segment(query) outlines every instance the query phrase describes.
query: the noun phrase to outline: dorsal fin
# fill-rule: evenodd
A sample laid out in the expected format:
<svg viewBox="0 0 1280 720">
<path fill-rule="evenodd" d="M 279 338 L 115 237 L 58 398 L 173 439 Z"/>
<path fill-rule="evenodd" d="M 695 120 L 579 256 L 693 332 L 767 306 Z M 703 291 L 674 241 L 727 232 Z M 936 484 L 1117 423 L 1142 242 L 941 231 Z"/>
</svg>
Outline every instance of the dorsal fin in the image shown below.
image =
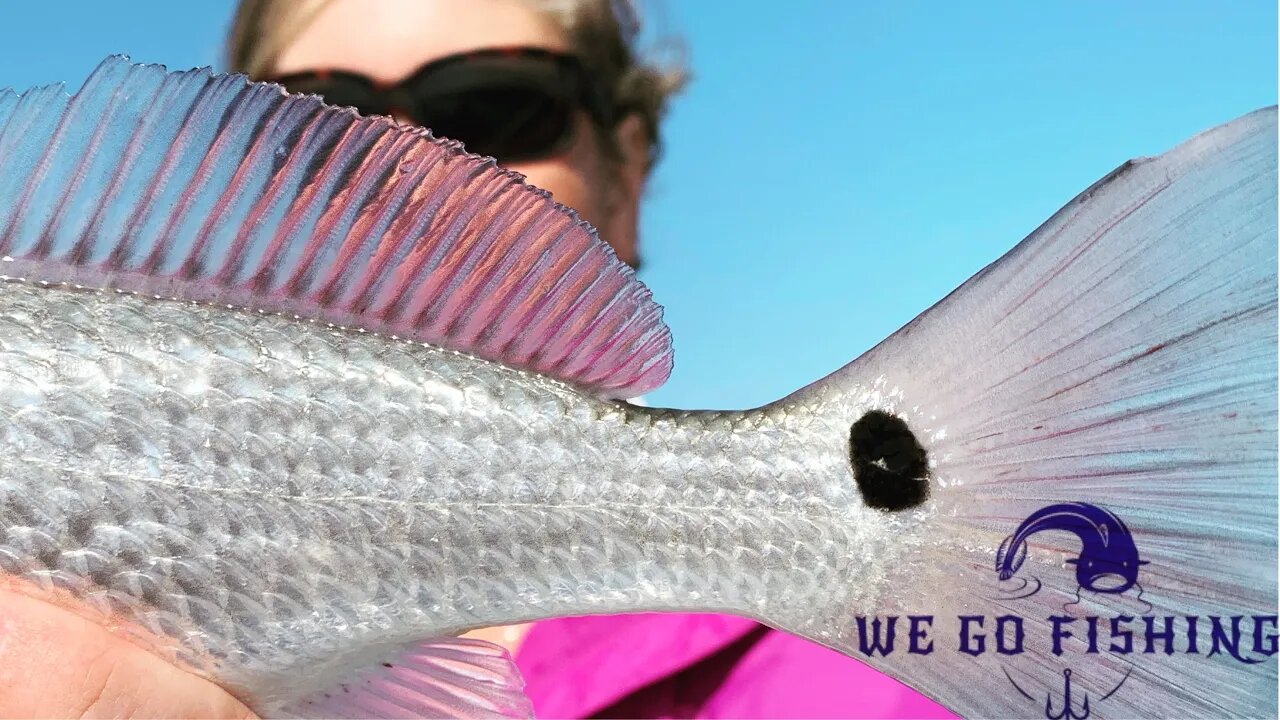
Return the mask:
<svg viewBox="0 0 1280 720">
<path fill-rule="evenodd" d="M 104 61 L 73 97 L 58 87 L 0 94 L 0 255 L 6 256 L 5 275 L 285 312 L 428 342 L 552 376 L 606 397 L 630 397 L 664 383 L 673 362 L 669 333 L 649 292 L 584 221 L 511 173 L 421 129 L 326 106 L 317 97 L 288 95 L 278 86 L 202 70 L 175 72 L 114 57 Z"/>
</svg>

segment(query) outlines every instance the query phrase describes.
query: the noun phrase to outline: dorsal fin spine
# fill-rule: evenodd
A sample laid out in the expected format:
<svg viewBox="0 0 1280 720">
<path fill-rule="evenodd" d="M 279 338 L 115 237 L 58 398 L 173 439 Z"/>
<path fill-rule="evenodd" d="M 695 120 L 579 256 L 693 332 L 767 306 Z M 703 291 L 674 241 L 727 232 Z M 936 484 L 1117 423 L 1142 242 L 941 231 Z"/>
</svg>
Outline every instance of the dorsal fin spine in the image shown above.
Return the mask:
<svg viewBox="0 0 1280 720">
<path fill-rule="evenodd" d="M 661 346 L 666 340 L 659 335 L 652 334 L 641 343 L 635 344 L 626 357 L 626 361 L 639 365 L 638 370 L 628 378 L 628 382 L 639 382 L 644 378 L 654 375 L 666 376 L 671 369 L 670 358 L 652 355 L 654 348 Z M 594 381 L 602 380 L 604 376 L 598 370 L 587 375 Z M 636 318 L 628 324 L 641 325 L 652 318 Z M 647 361 L 639 363 L 640 358 L 649 357 Z"/>
<path fill-rule="evenodd" d="M 19 201 L 20 212 L 15 231 L 20 244 L 16 244 L 15 251 L 49 254 L 54 245 L 53 233 L 69 202 L 84 179 L 85 167 L 82 163 L 74 167 L 72 173 L 58 189 L 51 180 L 58 170 L 53 162 L 54 153 L 69 146 L 85 144 L 84 154 L 90 155 L 108 126 L 97 122 L 86 125 L 89 129 L 83 141 L 75 135 L 87 124 L 79 122 L 87 106 L 105 100 L 109 114 L 119 100 L 113 93 L 103 98 L 99 97 L 110 79 L 129 74 L 127 68 L 98 68 L 90 75 L 80 93 L 70 99 L 39 159 L 32 177 Z M 46 193 L 51 195 L 48 202 L 33 202 Z"/>
<path fill-rule="evenodd" d="M 161 192 L 141 219 L 145 222 L 154 212 L 159 214 L 157 221 L 161 223 L 150 249 L 139 270 L 148 275 L 158 274 L 165 266 L 168 253 L 173 246 L 183 244 L 174 242 L 181 229 L 191 224 L 187 216 L 203 184 L 207 181 L 211 166 L 217 165 L 230 141 L 226 133 L 217 133 L 206 146 L 197 136 L 198 122 L 193 122 L 180 133 L 174 146 L 170 151 L 165 176 L 160 184 Z M 220 124 L 226 124 L 226 116 L 236 108 L 236 102 L 248 94 L 248 88 L 229 97 L 213 92 L 205 93 L 197 104 L 193 117 L 197 117 L 207 103 L 212 111 L 217 109 L 216 103 L 222 106 L 219 114 L 223 119 Z M 194 170 L 190 179 L 178 177 L 176 170 L 181 165 L 182 154 L 201 153 L 201 160 Z M 174 201 L 175 210 L 168 211 L 162 201 L 169 185 L 177 195 Z"/>
<path fill-rule="evenodd" d="M 362 312 L 367 312 L 393 325 L 396 319 L 388 311 L 395 298 L 403 289 L 398 285 L 409 278 L 409 269 L 406 265 L 418 245 L 412 239 L 423 236 L 436 227 L 448 197 L 444 194 L 423 190 L 436 185 L 456 185 L 466 182 L 472 173 L 465 163 L 454 162 L 452 157 L 443 156 L 435 159 L 420 158 L 415 153 L 404 160 L 396 170 L 407 182 L 397 183 L 404 186 L 398 189 L 406 207 L 405 213 L 385 212 L 379 226 L 395 240 L 373 249 L 369 270 L 360 281 L 352 286 L 351 303 Z"/>
<path fill-rule="evenodd" d="M 0 226 L 0 255 L 10 255 L 14 253 L 14 236 L 22 216 L 23 200 L 31 189 L 31 184 L 27 183 L 10 186 L 29 178 L 43 152 L 38 157 L 32 157 L 31 149 L 22 145 L 27 136 L 39 135 L 42 121 L 47 124 L 59 105 L 65 106 L 70 100 L 60 84 L 28 91 L 15 100 L 15 106 L 5 126 L 0 147 L 0 158 L 5 159 L 6 165 L 15 166 L 11 171 L 0 176 L 0 212 L 5 212 Z"/>
<path fill-rule="evenodd" d="M 141 119 L 141 129 L 131 135 L 123 152 L 121 165 L 124 171 L 115 174 L 103 192 L 97 207 L 86 223 L 80 238 L 72 250 L 72 256 L 78 263 L 95 264 L 100 260 L 92 255 L 93 248 L 101 238 L 108 208 L 114 204 L 130 176 L 144 148 L 144 138 L 149 137 L 164 116 L 158 113 L 149 113 Z M 157 92 L 157 104 L 163 105 L 167 94 L 176 93 L 182 84 L 170 81 L 174 78 L 162 74 Z M 100 261 L 105 265 L 109 264 L 115 254 L 109 252 Z M 122 238 L 116 248 L 128 247 L 128 238 Z M 100 243 L 106 248 L 108 243 Z"/>
<path fill-rule="evenodd" d="M 257 204 L 255 198 L 270 181 L 246 182 L 261 173 L 264 161 L 273 162 L 274 149 L 264 153 L 262 148 L 277 145 L 273 131 L 278 131 L 296 111 L 308 109 L 308 104 L 318 110 L 319 104 L 309 97 L 310 103 L 285 103 L 283 98 L 276 98 L 256 87 L 249 104 L 237 110 L 247 123 L 234 116 L 227 126 L 238 128 L 236 133 L 224 133 L 235 145 L 235 152 L 244 156 L 246 160 L 238 164 L 225 181 L 225 188 L 215 194 L 212 207 L 194 235 L 190 250 L 178 270 L 179 276 L 190 279 L 210 275 L 214 286 L 228 282 L 227 267 L 241 257 L 244 246 L 236 244 L 243 238 L 244 226 L 253 220 L 253 211 L 239 223 L 227 223 L 228 216 L 240 207 L 254 208 Z M 254 104 L 260 101 L 271 108 L 260 122 L 253 122 Z M 213 152 L 207 168 L 220 170 L 220 153 Z M 217 176 L 212 175 L 198 186 L 197 192 L 209 187 Z M 227 240 L 225 249 L 218 243 L 216 252 L 211 250 L 223 237 Z M 220 258 L 221 269 L 214 270 Z"/>
<path fill-rule="evenodd" d="M 293 187 L 301 201 L 285 207 L 277 226 L 282 229 L 269 241 L 257 270 L 248 281 L 251 286 L 266 293 L 276 281 L 281 268 L 294 268 L 284 285 L 285 295 L 303 288 L 299 278 L 311 277 L 310 260 L 303 257 L 309 244 L 305 239 L 312 236 L 322 216 L 322 209 L 313 201 L 319 191 L 332 191 L 338 179 L 333 171 L 317 177 L 311 167 L 298 168 L 306 160 L 309 165 L 327 169 L 331 158 L 351 143 L 352 118 L 340 114 L 324 115 L 320 121 L 311 125 L 299 142 L 299 147 L 308 149 L 317 144 L 322 152 L 327 145 L 328 150 L 313 157 L 304 151 L 287 160 L 282 175 L 295 176 L 287 183 L 281 183 L 274 191 L 273 204 L 287 202 L 287 197 L 278 197 L 284 188 Z M 264 232 L 262 228 L 255 227 L 254 232 Z"/>
<path fill-rule="evenodd" d="M 68 198 L 59 206 L 59 212 L 73 222 L 72 207 L 91 206 L 95 211 L 74 228 L 55 223 L 53 234 L 71 241 L 65 253 L 72 264 L 100 266 L 102 272 L 110 272 L 105 262 L 112 256 L 108 249 L 113 245 L 128 245 L 127 238 L 116 235 L 115 242 L 104 242 L 104 225 L 113 207 L 128 207 L 132 204 L 120 200 L 137 164 L 155 149 L 148 146 L 147 139 L 166 118 L 166 113 L 151 111 L 157 107 L 168 107 L 168 99 L 177 97 L 188 84 L 168 75 L 160 68 L 141 66 L 130 69 L 130 83 L 146 85 L 139 94 L 152 96 L 154 100 L 145 108 L 131 107 L 126 98 L 113 97 L 106 111 L 97 116 L 90 107 L 88 119 L 97 123 L 102 132 L 95 138 L 93 148 L 86 150 L 85 155 L 92 156 L 103 142 L 111 143 L 123 140 L 124 148 L 118 155 L 103 151 L 93 169 L 107 176 L 105 182 L 89 182 L 85 190 L 88 194 L 83 200 Z M 183 81 L 190 76 L 190 72 L 182 75 Z M 157 147 L 167 147 L 167 143 L 158 143 Z"/>
<path fill-rule="evenodd" d="M 314 166 L 318 157 L 323 168 L 333 155 L 335 142 L 343 142 L 352 122 L 350 117 L 321 115 L 319 121 L 309 124 L 308 130 L 298 141 L 297 147 L 304 149 L 300 152 L 291 153 L 278 175 L 278 182 L 273 185 L 252 227 L 252 233 L 244 238 L 249 247 L 260 246 L 262 250 L 257 260 L 247 257 L 241 258 L 231 282 L 246 282 L 264 292 L 269 292 L 276 280 L 281 267 L 305 271 L 306 267 L 297 267 L 298 262 L 313 233 L 303 228 L 313 228 L 320 217 L 311 202 L 290 204 L 290 196 L 315 197 L 307 188 L 320 182 L 304 164 Z M 312 145 L 318 148 L 312 158 Z M 302 219 L 309 216 L 311 220 L 303 224 Z"/>
<path fill-rule="evenodd" d="M 31 222 L 31 216 L 28 212 L 31 197 L 39 190 L 42 181 L 48 170 L 48 159 L 50 154 L 57 145 L 58 136 L 64 127 L 65 114 L 54 124 L 53 137 L 34 160 L 29 180 L 16 199 L 14 211 L 4 229 L 0 249 L 6 254 L 22 252 L 26 249 L 16 243 L 20 238 L 25 224 Z M 27 129 L 19 130 L 25 134 Z M 71 104 L 68 98 L 65 103 Z M 34 118 L 31 124 L 35 124 Z"/>
<path fill-rule="evenodd" d="M 202 84 L 195 86 L 194 101 L 188 105 L 181 122 L 173 125 L 171 138 L 165 124 L 169 117 L 166 113 L 150 113 L 147 132 L 134 133 L 134 148 L 137 152 L 127 154 L 127 171 L 120 174 L 120 186 L 125 187 L 130 173 L 146 172 L 142 167 L 146 149 L 153 144 L 166 148 L 150 174 L 142 195 L 145 200 L 131 207 L 124 217 L 121 228 L 122 236 L 115 244 L 103 242 L 108 250 L 102 264 L 105 272 L 114 269 L 130 269 L 130 260 L 134 254 L 151 254 L 149 250 L 138 248 L 136 243 L 144 238 L 142 227 L 158 198 L 162 197 L 164 185 L 171 178 L 180 148 L 185 145 L 185 134 L 192 115 L 207 96 L 212 79 L 206 71 L 190 71 L 177 78 L 171 76 L 166 79 L 171 87 L 174 97 L 161 99 L 176 101 L 184 84 L 181 80 L 190 78 L 205 80 Z M 104 217 L 119 195 L 108 195 L 96 215 Z M 87 237 L 86 242 L 92 242 L 95 237 Z"/>
<path fill-rule="evenodd" d="M 634 338 L 633 328 L 638 325 L 642 324 L 643 318 L 634 317 L 627 320 L 622 327 L 617 328 L 613 336 L 599 349 L 602 354 L 612 351 L 615 346 L 623 344 L 623 342 Z M 637 347 L 634 352 L 635 356 L 639 356 L 643 347 Z M 586 372 L 587 377 L 594 377 L 598 371 Z"/>
<path fill-rule="evenodd" d="M 271 274 L 272 265 L 264 260 L 274 255 L 273 250 L 289 239 L 289 233 L 282 231 L 279 221 L 273 227 L 278 231 L 268 234 L 266 243 L 252 242 L 258 235 L 264 221 L 283 202 L 286 213 L 291 200 L 285 193 L 291 187 L 295 195 L 306 182 L 305 178 L 296 177 L 290 171 L 306 158 L 302 152 L 287 152 L 285 144 L 266 141 L 267 134 L 263 133 L 250 149 L 251 156 L 261 157 L 263 161 L 284 151 L 279 170 L 264 182 L 261 197 L 255 201 L 239 226 L 228 233 L 232 237 L 230 249 L 223 256 L 223 265 L 213 275 L 214 283 L 231 284 L 250 279 L 241 276 L 246 270 L 252 273 L 254 265 L 267 272 L 253 273 L 259 282 L 249 284 L 257 289 L 266 289 L 261 283 L 262 276 Z M 272 122 L 290 125 L 297 124 L 302 116 L 309 119 L 318 116 L 321 107 L 318 101 L 313 109 L 301 103 L 286 105 L 273 116 Z M 326 130 L 326 123 L 302 121 L 304 125 L 301 135 L 295 139 L 294 147 L 303 147 L 305 141 Z M 262 247 L 257 264 L 249 252 L 256 246 Z M 249 167 L 256 163 L 244 163 Z"/>
<path fill-rule="evenodd" d="M 534 301 L 530 303 L 524 312 L 513 318 L 512 331 L 502 347 L 502 351 L 522 360 L 528 360 L 530 352 L 523 340 L 528 337 L 531 329 L 544 320 L 549 307 L 559 298 L 558 292 L 570 278 L 570 270 L 583 258 L 563 254 L 558 257 L 550 259 L 541 275 L 543 279 L 552 278 L 550 287 L 540 293 Z"/>
<path fill-rule="evenodd" d="M 544 343 L 539 340 L 539 336 L 563 337 L 562 333 L 573 308 L 581 302 L 580 293 L 585 293 L 599 282 L 598 276 L 587 275 L 581 272 L 585 257 L 564 258 L 561 264 L 566 266 L 557 270 L 553 284 L 533 310 L 527 316 L 524 325 L 509 344 L 516 356 L 531 359 L 540 353 L 545 357 L 557 350 L 556 343 Z"/>
<path fill-rule="evenodd" d="M 340 191 L 331 205 L 320 215 L 315 232 L 316 242 L 309 244 L 310 249 L 303 254 L 303 262 L 314 268 L 315 278 L 309 293 L 305 288 L 300 288 L 300 294 L 313 296 L 322 307 L 328 307 L 336 303 L 342 292 L 342 282 L 345 277 L 356 272 L 353 259 L 363 243 L 374 241 L 367 234 L 372 221 L 362 217 L 361 212 L 375 192 L 378 185 L 372 177 L 360 177 L 359 153 L 335 175 L 335 181 L 350 175 L 357 176 L 357 180 Z M 402 139 L 383 131 L 372 138 L 365 152 L 369 162 L 381 161 L 390 155 Z"/>
<path fill-rule="evenodd" d="M 302 243 L 299 238 L 311 236 L 319 237 L 331 232 L 326 227 L 326 218 L 332 212 L 315 201 L 318 196 L 334 194 L 346 174 L 352 171 L 352 162 L 333 161 L 349 153 L 354 156 L 376 143 L 381 135 L 377 129 L 351 122 L 352 118 L 337 113 L 328 121 L 332 124 L 344 123 L 343 128 L 320 169 L 319 174 L 312 174 L 312 181 L 300 190 L 300 199 L 284 222 L 291 228 L 287 237 L 290 242 L 285 258 L 290 250 L 297 254 L 292 261 L 283 264 L 293 270 L 283 285 L 285 295 L 302 295 L 321 292 L 321 288 L 316 257 L 328 249 L 337 254 L 329 242 Z"/>
<path fill-rule="evenodd" d="M 402 267 L 404 272 L 397 280 L 395 293 L 386 304 L 387 311 L 396 321 L 417 324 L 421 321 L 419 303 L 441 290 L 429 280 L 448 252 L 458 247 L 462 235 L 475 217 L 474 211 L 478 205 L 495 202 L 511 180 L 503 173 L 492 173 L 479 184 L 475 182 L 482 174 L 479 167 L 470 172 L 461 187 L 467 187 L 467 196 L 456 203 L 447 202 L 454 197 L 442 199 L 442 204 L 453 212 L 436 210 L 433 214 L 433 224 L 437 227 L 443 241 L 427 248 L 419 247 L 411 248 Z M 455 189 L 448 195 L 455 196 L 460 190 Z"/>
<path fill-rule="evenodd" d="M 570 337 L 566 344 L 568 350 L 555 360 L 554 365 L 558 372 L 569 366 L 580 363 L 580 371 L 594 363 L 587 359 L 594 356 L 598 360 L 601 355 L 582 348 L 602 345 L 610 339 L 611 333 L 601 333 L 607 328 L 612 327 L 615 333 L 623 318 L 616 317 L 614 299 L 610 298 L 605 304 L 595 309 L 587 322 L 579 322 L 575 334 Z M 622 277 L 606 278 L 606 284 L 609 291 L 616 293 L 625 281 Z M 606 322 L 612 317 L 617 321 L 613 323 Z"/>
<path fill-rule="evenodd" d="M 475 241 L 455 250 L 453 258 L 445 258 L 443 266 L 455 269 L 452 273 L 441 273 L 443 285 L 428 301 L 423 301 L 417 317 L 423 325 L 433 327 L 442 333 L 452 333 L 467 314 L 462 311 L 462 306 L 470 306 L 479 300 L 479 296 L 473 289 L 474 284 L 484 284 L 491 276 L 494 263 L 499 257 L 502 238 L 506 229 L 501 222 L 482 222 Z M 508 198 L 515 218 L 523 216 L 529 197 L 520 196 Z M 515 181 L 510 181 L 500 192 L 508 196 L 516 194 Z"/>
<path fill-rule="evenodd" d="M 540 344 L 530 341 L 531 334 L 525 333 L 520 346 L 529 353 L 530 358 L 538 362 L 545 362 L 554 367 L 562 363 L 565 357 L 574 350 L 574 341 L 580 334 L 582 325 L 595 316 L 584 311 L 588 293 L 608 283 L 609 277 L 579 273 L 581 261 L 574 263 L 560 278 L 552 296 L 564 299 L 548 308 L 542 329 L 555 337 L 562 338 L 559 342 Z M 565 288 L 571 284 L 580 285 L 571 291 Z M 571 327 L 576 319 L 579 323 L 577 328 Z"/>
<path fill-rule="evenodd" d="M 313 296 L 322 307 L 347 306 L 356 314 L 364 312 L 367 306 L 361 291 L 364 284 L 374 282 L 385 268 L 380 254 L 411 239 L 396 235 L 379 244 L 380 239 L 387 235 L 394 220 L 394 209 L 407 197 L 411 189 L 406 182 L 388 185 L 389 178 L 397 171 L 388 166 L 382 173 L 362 172 L 372 164 L 385 164 L 399 152 L 404 152 L 411 141 L 399 135 L 384 135 L 373 144 L 370 160 L 358 165 L 351 171 L 358 179 L 342 196 L 342 206 L 349 206 L 350 210 L 335 207 L 334 212 L 325 216 L 324 253 L 312 261 L 324 269 Z M 381 213 L 366 212 L 367 208 L 377 203 L 379 199 L 386 201 Z"/>
<path fill-rule="evenodd" d="M 45 225 L 37 240 L 34 252 L 58 257 L 60 253 L 54 243 L 58 237 L 76 238 L 76 233 L 62 232 L 64 223 L 75 222 L 69 212 L 78 193 L 84 188 L 89 195 L 94 195 L 92 189 L 85 188 L 87 177 L 98 163 L 85 163 L 77 166 L 72 174 L 66 181 L 53 206 L 51 216 Z M 105 101 L 106 109 L 93 119 L 98 122 L 87 125 L 91 129 L 84 141 L 84 155 L 88 157 L 98 156 L 103 140 L 114 127 L 109 121 L 117 111 L 122 101 L 118 94 L 108 93 Z M 96 98 L 93 94 L 83 97 L 81 92 L 70 104 L 59 130 L 60 135 L 66 133 L 68 126 L 77 125 L 86 112 L 92 112 L 92 107 L 86 110 L 86 105 L 92 106 Z M 95 92 L 111 81 L 108 73 L 100 69 L 94 73 L 86 84 L 86 88 L 92 87 Z M 77 243 L 73 242 L 65 251 L 69 255 L 75 254 Z"/>
<path fill-rule="evenodd" d="M 450 299 L 461 287 L 464 280 L 477 271 L 479 259 L 501 233 L 498 223 L 478 207 L 478 213 L 469 217 L 460 216 L 453 219 L 449 234 L 475 233 L 472 243 L 452 242 L 447 253 L 439 253 L 425 262 L 417 277 L 417 287 L 406 308 L 413 323 L 442 330 L 439 311 L 446 307 L 461 311 L 457 304 L 450 305 Z M 485 188 L 485 192 L 477 192 L 472 202 L 483 200 L 497 206 L 509 199 L 517 189 L 511 176 L 496 174 L 493 186 Z"/>
<path fill-rule="evenodd" d="M 527 205 L 520 208 L 513 218 L 516 229 L 509 227 L 502 228 L 488 258 L 489 270 L 467 280 L 473 283 L 473 290 L 468 294 L 467 301 L 473 303 L 474 311 L 469 313 L 457 312 L 451 324 L 447 326 L 450 332 L 457 332 L 460 339 L 468 343 L 477 343 L 484 333 L 490 331 L 498 314 L 494 309 L 500 307 L 508 294 L 501 292 L 504 281 L 511 277 L 511 270 L 518 255 L 509 249 L 529 242 L 536 226 L 532 223 L 519 224 L 525 215 L 536 212 L 536 200 L 531 193 L 527 198 Z"/>
<path fill-rule="evenodd" d="M 531 296 L 530 288 L 543 279 L 542 269 L 549 254 L 549 247 L 554 247 L 555 242 L 565 239 L 563 233 L 550 242 L 545 236 L 531 239 L 531 245 L 540 251 L 539 264 L 539 272 L 529 273 L 521 277 L 516 277 L 514 282 L 506 288 L 497 307 L 504 307 L 512 304 L 511 299 L 517 296 Z M 524 321 L 530 309 L 526 307 L 526 312 L 522 314 L 515 312 L 508 313 L 500 317 L 491 327 L 491 331 L 481 335 L 482 338 L 497 345 L 504 354 L 510 352 L 512 340 L 525 325 Z M 545 301 L 545 294 L 540 294 L 539 299 L 530 303 L 531 308 Z"/>
<path fill-rule="evenodd" d="M 594 365 L 614 344 L 624 336 L 625 325 L 623 319 L 611 313 L 616 297 L 596 313 L 595 317 L 570 340 L 574 348 L 591 345 L 592 338 L 598 338 L 594 345 L 600 349 L 595 351 L 565 353 L 554 361 L 554 366 L 556 372 L 576 373 Z"/>
</svg>

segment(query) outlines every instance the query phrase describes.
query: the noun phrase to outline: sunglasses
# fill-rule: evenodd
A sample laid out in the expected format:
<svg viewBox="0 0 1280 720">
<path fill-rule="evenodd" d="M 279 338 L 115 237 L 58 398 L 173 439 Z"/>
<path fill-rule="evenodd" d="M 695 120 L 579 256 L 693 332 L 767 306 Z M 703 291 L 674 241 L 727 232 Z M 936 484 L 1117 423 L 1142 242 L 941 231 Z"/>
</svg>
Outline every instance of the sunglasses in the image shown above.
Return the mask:
<svg viewBox="0 0 1280 720">
<path fill-rule="evenodd" d="M 583 109 L 601 127 L 613 126 L 613 106 L 606 88 L 590 76 L 574 56 L 536 48 L 483 49 L 449 56 L 428 63 L 398 83 L 381 83 L 358 73 L 336 70 L 307 71 L 266 78 L 294 92 L 320 95 L 328 104 L 353 107 L 366 116 L 397 114 L 431 130 L 435 136 L 461 141 L 469 152 L 509 162 L 547 158 L 565 149 L 573 139 L 576 110 Z"/>
</svg>

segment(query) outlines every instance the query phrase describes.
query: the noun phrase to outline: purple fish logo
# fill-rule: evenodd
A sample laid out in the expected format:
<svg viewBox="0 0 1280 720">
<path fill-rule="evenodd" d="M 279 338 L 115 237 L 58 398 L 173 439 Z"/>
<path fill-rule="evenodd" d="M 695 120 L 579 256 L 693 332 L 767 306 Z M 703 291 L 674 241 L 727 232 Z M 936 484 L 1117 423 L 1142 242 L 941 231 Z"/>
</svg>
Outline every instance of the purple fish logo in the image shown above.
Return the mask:
<svg viewBox="0 0 1280 720">
<path fill-rule="evenodd" d="M 1129 529 L 1116 514 L 1104 508 L 1087 503 L 1073 502 L 1046 506 L 1027 517 L 1001 544 L 996 554 L 995 569 L 1001 582 L 1013 579 L 1027 558 L 1029 539 L 1037 533 L 1049 531 L 1067 531 L 1080 540 L 1079 556 L 1066 561 L 1076 567 L 1076 603 L 1082 591 L 1113 595 L 1123 594 L 1136 586 L 1141 601 L 1142 587 L 1138 581 L 1139 568 L 1148 563 L 1140 559 L 1136 544 Z M 1086 692 L 1077 709 L 1072 697 L 1072 670 L 1066 667 L 1063 672 L 1062 698 L 1059 709 L 1055 710 L 1052 695 L 1045 694 L 1044 713 L 1047 720 L 1085 720 L 1090 717 L 1090 697 Z M 1024 578 L 1019 597 L 1025 598 L 1036 594 L 1042 586 L 1037 578 Z M 1095 703 L 1108 698 L 1121 688 L 1133 670 L 1131 666 L 1107 693 L 1093 699 Z M 1029 700 L 1035 701 L 1035 697 L 1015 681 L 1006 668 L 1003 672 L 1017 691 Z"/>
<path fill-rule="evenodd" d="M 1026 559 L 1029 538 L 1036 533 L 1053 530 L 1070 532 L 1079 538 L 1082 547 L 1078 556 L 1068 562 L 1076 565 L 1076 578 L 1080 589 L 1099 593 L 1122 594 L 1137 584 L 1139 567 L 1147 563 L 1140 558 L 1131 533 L 1123 521 L 1111 511 L 1091 504 L 1075 502 L 1046 506 L 1026 518 L 1011 535 L 1003 541 L 996 554 L 995 569 L 1001 581 L 1012 579 Z"/>
</svg>

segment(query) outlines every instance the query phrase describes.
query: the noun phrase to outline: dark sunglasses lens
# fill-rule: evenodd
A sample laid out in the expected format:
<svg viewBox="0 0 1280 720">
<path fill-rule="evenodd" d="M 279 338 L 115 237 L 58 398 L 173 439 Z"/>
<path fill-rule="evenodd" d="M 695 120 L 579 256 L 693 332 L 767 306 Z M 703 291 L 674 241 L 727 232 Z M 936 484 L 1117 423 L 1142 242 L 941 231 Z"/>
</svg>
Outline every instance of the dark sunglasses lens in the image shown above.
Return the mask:
<svg viewBox="0 0 1280 720">
<path fill-rule="evenodd" d="M 564 58 L 536 54 L 514 55 L 504 52 L 459 55 L 429 64 L 394 88 L 379 88 L 370 80 L 358 74 L 338 71 L 287 76 L 280 81 L 290 92 L 319 94 L 328 104 L 353 107 L 365 115 L 398 115 L 426 127 L 437 136 L 462 142 L 469 152 L 493 157 L 504 163 L 548 157 L 563 149 L 571 141 L 578 107 L 585 109 L 580 90 L 582 79 L 577 66 Z"/>
<path fill-rule="evenodd" d="M 326 104 L 342 107 L 353 107 L 366 116 L 387 114 L 388 110 L 368 84 L 359 80 L 342 76 L 304 76 L 295 78 L 285 78 L 282 83 L 289 92 L 320 95 Z"/>
<path fill-rule="evenodd" d="M 521 85 L 494 85 L 446 94 L 415 98 L 418 108 L 413 120 L 429 128 L 435 135 L 461 141 L 469 152 L 493 157 L 503 162 L 508 162 L 546 156 L 560 149 L 571 136 L 574 118 L 572 102 L 546 89 Z"/>
</svg>

